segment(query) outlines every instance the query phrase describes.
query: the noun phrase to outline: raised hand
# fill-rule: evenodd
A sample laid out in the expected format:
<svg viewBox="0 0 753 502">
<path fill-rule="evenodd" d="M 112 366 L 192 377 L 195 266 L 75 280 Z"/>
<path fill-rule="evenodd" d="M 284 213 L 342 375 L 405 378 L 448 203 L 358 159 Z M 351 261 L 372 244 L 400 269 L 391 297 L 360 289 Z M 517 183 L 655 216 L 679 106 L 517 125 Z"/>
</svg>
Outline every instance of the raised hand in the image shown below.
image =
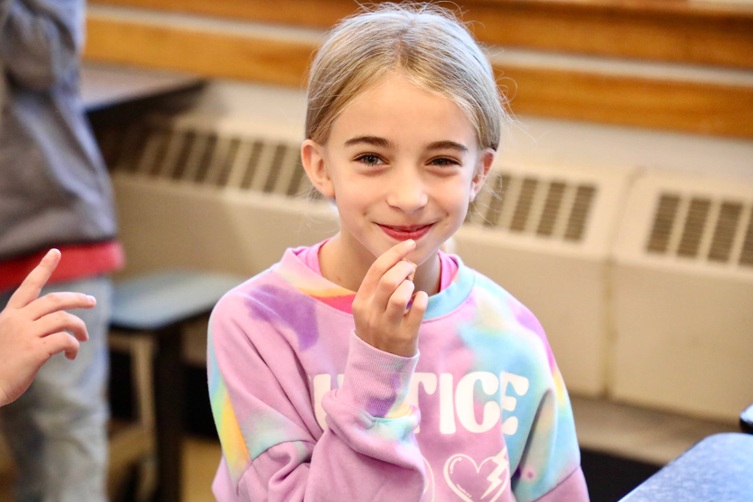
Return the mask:
<svg viewBox="0 0 753 502">
<path fill-rule="evenodd" d="M 37 266 L 27 277 L 11 297 L 6 307 L 0 314 L 0 406 L 14 401 L 28 388 L 42 365 L 55 354 L 63 351 L 68 359 L 74 359 L 78 353 L 80 342 L 88 339 L 87 328 L 80 318 L 65 311 L 71 309 L 95 307 L 96 301 L 93 297 L 79 293 L 69 292 L 50 293 L 40 298 L 41 291 L 57 266 L 61 256 L 60 251 L 52 248 Z"/>
<path fill-rule="evenodd" d="M 415 265 L 404 258 L 415 248 L 415 241 L 409 240 L 396 245 L 377 258 L 368 271 L 353 301 L 353 311 L 357 336 L 374 347 L 397 355 L 409 357 L 417 353 L 419 328 L 428 304 L 428 295 L 422 291 L 414 292 L 414 283 L 409 279 L 415 271 Z"/>
</svg>

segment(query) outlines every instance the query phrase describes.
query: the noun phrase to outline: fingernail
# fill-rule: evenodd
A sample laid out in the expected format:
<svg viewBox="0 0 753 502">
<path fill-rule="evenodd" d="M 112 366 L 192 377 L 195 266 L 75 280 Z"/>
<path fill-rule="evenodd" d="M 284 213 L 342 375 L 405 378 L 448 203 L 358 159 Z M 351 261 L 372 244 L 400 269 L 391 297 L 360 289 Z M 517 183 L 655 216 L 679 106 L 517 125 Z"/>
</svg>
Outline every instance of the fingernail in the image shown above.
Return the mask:
<svg viewBox="0 0 753 502">
<path fill-rule="evenodd" d="M 406 312 L 411 309 L 417 293 L 415 291 L 411 296 L 409 301 L 406 307 Z"/>
</svg>

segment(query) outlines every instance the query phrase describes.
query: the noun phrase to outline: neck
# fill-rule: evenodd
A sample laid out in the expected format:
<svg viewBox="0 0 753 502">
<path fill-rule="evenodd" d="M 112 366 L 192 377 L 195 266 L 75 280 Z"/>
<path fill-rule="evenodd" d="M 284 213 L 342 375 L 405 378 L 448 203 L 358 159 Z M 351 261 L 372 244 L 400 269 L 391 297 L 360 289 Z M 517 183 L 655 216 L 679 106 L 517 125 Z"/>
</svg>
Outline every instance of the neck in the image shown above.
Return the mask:
<svg viewBox="0 0 753 502">
<path fill-rule="evenodd" d="M 373 260 L 368 261 L 366 256 L 361 259 L 355 259 L 351 254 L 346 252 L 342 234 L 338 233 L 321 247 L 319 253 L 319 260 L 321 272 L 324 278 L 346 289 L 356 292 L 359 288 Z"/>
<path fill-rule="evenodd" d="M 416 291 L 424 291 L 430 296 L 431 296 L 439 292 L 441 273 L 441 266 L 438 252 L 418 266 L 415 274 L 414 281 Z"/>
</svg>

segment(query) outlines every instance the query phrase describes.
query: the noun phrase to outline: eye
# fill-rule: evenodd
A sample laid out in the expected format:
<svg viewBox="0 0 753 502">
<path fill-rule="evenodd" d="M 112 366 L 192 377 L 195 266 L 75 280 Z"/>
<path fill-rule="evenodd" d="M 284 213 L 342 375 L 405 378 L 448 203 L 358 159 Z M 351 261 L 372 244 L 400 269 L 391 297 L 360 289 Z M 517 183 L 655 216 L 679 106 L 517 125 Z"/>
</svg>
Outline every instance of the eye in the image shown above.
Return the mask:
<svg viewBox="0 0 753 502">
<path fill-rule="evenodd" d="M 438 157 L 430 160 L 429 163 L 430 165 L 442 167 L 451 167 L 460 166 L 461 162 L 453 158 L 447 157 Z"/>
<path fill-rule="evenodd" d="M 375 166 L 379 165 L 383 163 L 381 158 L 375 154 L 367 153 L 368 154 L 363 154 L 355 158 L 356 161 L 369 166 Z"/>
</svg>

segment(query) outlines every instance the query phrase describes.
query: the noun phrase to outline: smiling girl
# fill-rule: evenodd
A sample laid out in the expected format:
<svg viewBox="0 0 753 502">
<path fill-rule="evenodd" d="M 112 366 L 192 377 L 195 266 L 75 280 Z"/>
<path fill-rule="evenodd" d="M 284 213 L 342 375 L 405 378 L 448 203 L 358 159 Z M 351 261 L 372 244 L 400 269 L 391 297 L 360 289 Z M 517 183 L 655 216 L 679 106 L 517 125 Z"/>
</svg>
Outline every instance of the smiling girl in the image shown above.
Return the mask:
<svg viewBox="0 0 753 502">
<path fill-rule="evenodd" d="M 213 313 L 209 327 L 208 364 L 211 405 L 224 453 L 212 488 L 218 500 L 436 501 L 588 500 L 568 395 L 542 328 L 532 313 L 502 288 L 440 249 L 463 223 L 469 206 L 483 186 L 498 147 L 504 115 L 490 64 L 468 31 L 450 12 L 434 6 L 385 4 L 340 22 L 319 51 L 310 72 L 306 134 L 301 150 L 304 169 L 316 189 L 338 206 L 340 232 L 320 244 L 287 250 L 280 262 L 226 294 Z"/>
</svg>

